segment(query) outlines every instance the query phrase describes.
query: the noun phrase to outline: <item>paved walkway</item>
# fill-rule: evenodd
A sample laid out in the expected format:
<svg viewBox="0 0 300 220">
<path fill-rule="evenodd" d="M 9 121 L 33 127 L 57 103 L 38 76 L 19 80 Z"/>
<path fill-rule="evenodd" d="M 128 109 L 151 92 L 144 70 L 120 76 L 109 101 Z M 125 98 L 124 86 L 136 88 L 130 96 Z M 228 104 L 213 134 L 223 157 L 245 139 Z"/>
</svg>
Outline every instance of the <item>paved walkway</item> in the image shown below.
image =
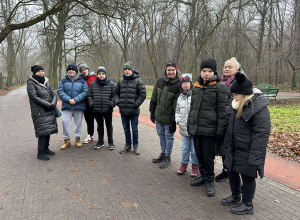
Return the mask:
<svg viewBox="0 0 300 220">
<path fill-rule="evenodd" d="M 190 167 L 185 175 L 177 176 L 176 171 L 180 163 L 180 139 L 176 138 L 172 158 L 172 163 L 167 169 L 159 169 L 158 164 L 154 164 L 150 161 L 159 151 L 159 142 L 155 128 L 142 123 L 139 124 L 141 155 L 137 156 L 132 153 L 122 155 L 117 152 L 124 146 L 124 135 L 119 117 L 113 117 L 114 131 L 114 139 L 117 150 L 109 151 L 107 147 L 94 151 L 93 146 L 97 143 L 91 143 L 81 148 L 75 148 L 73 139 L 72 142 L 73 146 L 63 152 L 59 150 L 62 140 L 61 117 L 58 121 L 59 127 L 59 134 L 51 136 L 51 145 L 56 154 L 50 161 L 44 162 L 36 159 L 36 150 L 37 140 L 34 135 L 33 127 L 30 115 L 29 104 L 26 100 L 26 91 L 24 86 L 0 98 L 0 153 L 1 157 L 0 168 L 0 219 L 50 219 L 76 219 L 80 220 L 85 219 L 143 219 L 172 219 L 260 219 L 300 219 L 299 205 L 300 201 L 300 192 L 285 186 L 268 178 L 257 180 L 257 188 L 254 201 L 255 211 L 254 215 L 242 216 L 235 216 L 229 212 L 230 207 L 225 207 L 220 204 L 220 200 L 230 194 L 228 181 L 221 183 L 215 183 L 216 189 L 216 195 L 210 198 L 205 195 L 205 186 L 191 187 L 189 182 L 193 178 L 189 177 Z M 217 157 L 215 167 L 216 173 L 221 171 L 221 160 Z M 85 125 L 83 131 L 83 136 L 86 136 Z M 141 109 L 148 109 L 144 105 Z"/>
</svg>

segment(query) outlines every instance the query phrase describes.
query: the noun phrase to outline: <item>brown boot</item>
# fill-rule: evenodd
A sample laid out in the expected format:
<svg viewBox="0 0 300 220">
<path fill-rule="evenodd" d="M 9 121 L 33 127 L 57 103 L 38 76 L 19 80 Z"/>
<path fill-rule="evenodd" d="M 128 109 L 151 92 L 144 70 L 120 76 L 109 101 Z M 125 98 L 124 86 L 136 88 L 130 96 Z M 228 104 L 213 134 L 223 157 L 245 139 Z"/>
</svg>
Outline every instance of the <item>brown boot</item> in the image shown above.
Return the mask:
<svg viewBox="0 0 300 220">
<path fill-rule="evenodd" d="M 79 148 L 82 147 L 82 143 L 80 141 L 80 137 L 75 137 L 75 146 Z"/>
<path fill-rule="evenodd" d="M 60 150 L 64 150 L 71 146 L 71 144 L 70 139 L 64 139 L 64 143 L 60 148 Z"/>
</svg>

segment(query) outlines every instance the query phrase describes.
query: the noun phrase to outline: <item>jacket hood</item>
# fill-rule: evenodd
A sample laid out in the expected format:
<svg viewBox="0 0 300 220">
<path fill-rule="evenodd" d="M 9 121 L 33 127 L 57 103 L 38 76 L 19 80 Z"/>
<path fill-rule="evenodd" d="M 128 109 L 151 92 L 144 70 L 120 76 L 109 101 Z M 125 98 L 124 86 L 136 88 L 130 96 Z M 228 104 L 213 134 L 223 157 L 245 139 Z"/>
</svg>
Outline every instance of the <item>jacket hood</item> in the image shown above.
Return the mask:
<svg viewBox="0 0 300 220">
<path fill-rule="evenodd" d="M 46 88 L 45 84 L 50 81 L 49 80 L 46 76 L 45 79 L 45 80 L 44 84 L 39 83 L 38 81 L 33 78 L 31 77 L 33 76 L 29 76 L 27 80 L 27 82 L 30 81 L 32 81 Z"/>
<path fill-rule="evenodd" d="M 265 97 L 259 89 L 257 89 L 252 98 L 246 102 L 241 117 L 243 119 L 246 121 L 250 120 L 252 117 L 268 105 L 269 103 L 268 99 Z"/>
</svg>

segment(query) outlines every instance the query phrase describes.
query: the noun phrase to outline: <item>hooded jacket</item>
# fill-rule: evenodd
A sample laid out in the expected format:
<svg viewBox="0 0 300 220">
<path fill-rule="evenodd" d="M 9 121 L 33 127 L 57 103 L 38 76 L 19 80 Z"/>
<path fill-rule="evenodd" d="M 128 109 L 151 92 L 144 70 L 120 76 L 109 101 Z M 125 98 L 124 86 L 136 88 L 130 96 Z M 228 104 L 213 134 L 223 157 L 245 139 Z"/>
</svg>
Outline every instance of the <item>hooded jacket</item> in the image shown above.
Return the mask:
<svg viewBox="0 0 300 220">
<path fill-rule="evenodd" d="M 225 113 L 229 116 L 229 123 L 223 145 L 223 147 L 227 152 L 224 164 L 230 170 L 252 177 L 256 177 L 257 166 L 261 165 L 264 166 L 266 154 L 266 148 L 268 141 L 271 126 L 270 121 L 270 114 L 267 107 L 268 103 L 267 98 L 258 89 L 254 89 L 254 96 L 249 99 L 244 105 L 242 114 L 240 118 L 236 118 L 237 111 L 230 105 Z"/>
<path fill-rule="evenodd" d="M 158 79 L 154 87 L 150 103 L 149 112 L 150 110 L 151 114 L 155 114 L 155 120 L 162 124 L 169 125 L 172 123 L 170 122 L 175 122 L 175 113 L 177 101 L 178 98 L 180 93 L 180 75 L 181 75 L 179 71 L 176 72 L 176 77 L 174 78 L 169 78 L 168 79 L 167 74 L 165 70 L 164 76 Z"/>
<path fill-rule="evenodd" d="M 203 80 L 200 75 L 198 81 L 194 85 L 192 92 L 191 106 L 190 111 L 188 118 L 188 130 L 189 134 L 194 135 L 214 136 L 219 135 L 221 136 L 225 134 L 227 123 L 227 118 L 225 114 L 226 109 L 228 105 L 228 97 L 227 88 L 225 84 L 221 82 L 221 77 L 216 73 L 208 82 L 204 84 Z"/>
<path fill-rule="evenodd" d="M 56 105 L 57 101 L 56 95 L 51 87 L 49 82 L 46 77 L 44 84 L 39 83 L 39 82 L 30 76 L 27 81 L 27 91 L 29 98 L 30 105 L 31 111 L 31 115 L 33 122 L 36 137 L 40 137 L 47 136 L 53 134 L 58 133 L 57 122 L 53 111 L 49 110 L 50 105 L 52 104 Z"/>
<path fill-rule="evenodd" d="M 179 96 L 177 102 L 175 116 L 175 120 L 177 124 L 178 124 L 180 129 L 179 131 L 181 135 L 186 136 L 191 136 L 188 134 L 187 125 L 188 115 L 190 111 L 190 107 L 192 90 L 189 91 L 185 93 L 181 92 Z"/>
</svg>

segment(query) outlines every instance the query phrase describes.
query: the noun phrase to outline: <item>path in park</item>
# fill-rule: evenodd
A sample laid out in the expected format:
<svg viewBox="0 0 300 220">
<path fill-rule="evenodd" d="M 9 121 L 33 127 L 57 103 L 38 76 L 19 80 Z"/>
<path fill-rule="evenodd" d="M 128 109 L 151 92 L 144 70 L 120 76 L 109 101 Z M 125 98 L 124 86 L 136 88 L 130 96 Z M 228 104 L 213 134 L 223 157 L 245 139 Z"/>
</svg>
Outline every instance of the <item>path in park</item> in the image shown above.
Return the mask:
<svg viewBox="0 0 300 220">
<path fill-rule="evenodd" d="M 132 153 L 122 155 L 117 152 L 124 146 L 124 136 L 120 118 L 113 116 L 115 151 L 109 151 L 107 147 L 94 151 L 95 141 L 81 148 L 75 148 L 73 137 L 72 142 L 73 146 L 64 151 L 60 151 L 59 147 L 62 143 L 62 135 L 61 118 L 58 119 L 59 131 L 58 135 L 52 135 L 50 144 L 56 155 L 46 162 L 37 160 L 36 155 L 37 139 L 35 138 L 30 113 L 29 103 L 26 99 L 26 87 L 21 87 L 0 98 L 0 153 L 1 157 L 0 168 L 0 219 L 46 219 L 56 219 L 60 220 L 67 219 L 140 219 L 144 220 L 151 219 L 247 219 L 300 219 L 299 205 L 300 201 L 300 192 L 268 178 L 257 179 L 257 188 L 254 200 L 255 211 L 254 215 L 242 216 L 235 216 L 229 212 L 230 207 L 225 207 L 220 204 L 221 199 L 230 195 L 229 182 L 215 183 L 216 193 L 214 197 L 207 197 L 205 193 L 205 186 L 195 187 L 190 186 L 191 177 L 189 177 L 190 167 L 185 175 L 179 176 L 175 173 L 179 166 L 181 154 L 180 147 L 180 139 L 176 138 L 172 158 L 172 163 L 167 169 L 159 169 L 158 164 L 154 164 L 150 161 L 159 151 L 159 141 L 154 127 L 148 125 L 147 119 L 149 117 L 145 112 L 148 108 L 147 102 L 143 105 L 141 119 L 146 123 L 140 123 L 139 128 L 141 155 L 137 156 Z M 221 171 L 221 160 L 217 157 L 215 165 L 216 174 Z M 84 124 L 82 137 L 86 136 L 86 128 Z"/>
</svg>

